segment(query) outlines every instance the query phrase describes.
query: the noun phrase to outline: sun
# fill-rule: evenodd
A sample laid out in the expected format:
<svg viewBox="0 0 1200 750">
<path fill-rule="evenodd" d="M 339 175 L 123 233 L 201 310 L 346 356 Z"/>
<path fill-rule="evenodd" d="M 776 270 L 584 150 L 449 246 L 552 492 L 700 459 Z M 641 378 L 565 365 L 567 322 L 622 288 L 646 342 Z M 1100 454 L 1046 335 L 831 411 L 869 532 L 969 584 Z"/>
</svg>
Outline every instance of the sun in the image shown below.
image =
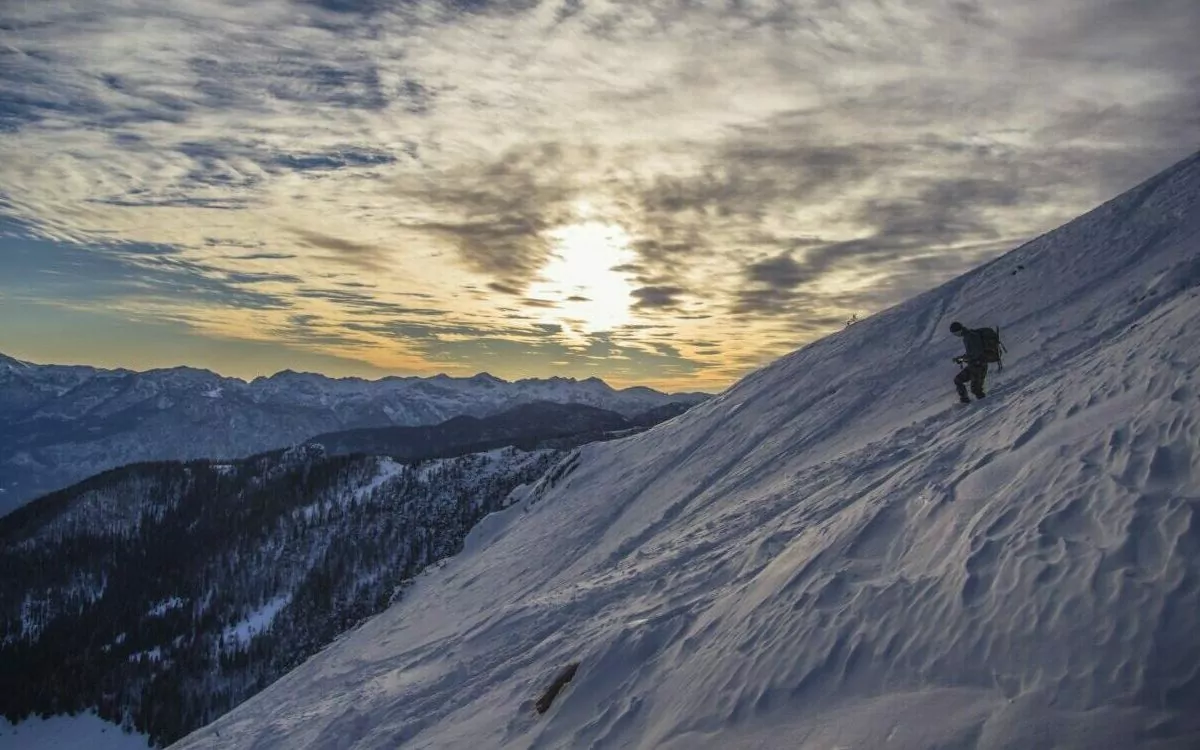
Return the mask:
<svg viewBox="0 0 1200 750">
<path fill-rule="evenodd" d="M 529 290 L 531 297 L 555 303 L 555 308 L 542 310 L 543 322 L 559 323 L 568 336 L 575 338 L 588 334 L 616 329 L 630 320 L 631 293 L 633 286 L 627 272 L 621 268 L 635 259 L 629 234 L 621 226 L 596 220 L 585 220 L 550 231 L 549 236 L 553 249 L 552 255 Z M 581 208 L 580 214 L 585 216 L 589 213 Z"/>
</svg>

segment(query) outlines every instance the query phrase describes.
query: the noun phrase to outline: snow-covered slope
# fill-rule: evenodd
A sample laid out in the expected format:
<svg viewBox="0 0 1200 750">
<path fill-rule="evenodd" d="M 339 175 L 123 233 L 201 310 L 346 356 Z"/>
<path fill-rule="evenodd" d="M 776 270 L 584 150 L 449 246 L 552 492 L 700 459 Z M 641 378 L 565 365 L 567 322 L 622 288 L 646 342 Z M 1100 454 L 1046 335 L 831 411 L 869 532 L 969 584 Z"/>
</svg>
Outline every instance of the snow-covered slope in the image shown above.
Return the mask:
<svg viewBox="0 0 1200 750">
<path fill-rule="evenodd" d="M 107 469 L 139 461 L 239 457 L 294 444 L 321 433 L 357 428 L 433 425 L 461 415 L 483 417 L 536 401 L 594 406 L 631 416 L 675 402 L 697 403 L 705 394 L 670 395 L 639 387 L 615 390 L 599 379 L 548 378 L 507 382 L 484 373 L 472 377 L 388 378 L 372 381 L 355 378 L 334 379 L 314 374 L 287 371 L 248 382 L 186 367 L 138 372 L 71 366 L 35 365 L 0 355 L 0 516 L 31 499 Z"/>
<path fill-rule="evenodd" d="M 36 717 L 14 725 L 6 719 L 0 717 L 0 750 L 144 750 L 147 746 L 147 738 L 143 735 L 123 731 L 118 727 L 103 720 L 94 714 L 89 713 L 73 716 L 57 716 L 47 719 Z"/>
<path fill-rule="evenodd" d="M 807 347 L 752 375 L 716 399 L 639 436 L 585 448 L 578 460 L 503 514 L 485 519 L 462 554 L 420 580 L 408 597 L 216 723 L 179 742 L 178 748 L 741 748 L 863 749 L 1200 748 L 1200 292 L 1200 161 L 1199 154 L 1091 213 L 959 279 Z M 992 376 L 990 398 L 966 408 L 954 405 L 951 361 L 962 345 L 946 332 L 950 320 L 1002 326 L 1009 350 L 1007 370 Z M 574 661 L 579 671 L 543 716 L 532 705 L 559 670 Z"/>
</svg>

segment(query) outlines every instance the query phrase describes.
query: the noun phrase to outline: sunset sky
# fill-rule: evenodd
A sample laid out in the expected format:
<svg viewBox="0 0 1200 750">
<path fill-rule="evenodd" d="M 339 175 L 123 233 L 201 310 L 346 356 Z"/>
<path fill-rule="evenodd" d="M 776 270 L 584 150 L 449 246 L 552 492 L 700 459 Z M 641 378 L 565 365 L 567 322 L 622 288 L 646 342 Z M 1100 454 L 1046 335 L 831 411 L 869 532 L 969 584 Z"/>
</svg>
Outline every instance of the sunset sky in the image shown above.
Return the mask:
<svg viewBox="0 0 1200 750">
<path fill-rule="evenodd" d="M 243 377 L 290 369 L 363 376 L 492 373 L 501 377 L 598 376 L 615 385 L 714 390 L 789 350 L 946 280 L 1088 209 L 1200 148 L 1200 8 L 1196 0 L 823 0 L 769 1 L 473 0 L 0 0 L 0 352 L 25 359 L 142 368 L 188 364 Z"/>
</svg>

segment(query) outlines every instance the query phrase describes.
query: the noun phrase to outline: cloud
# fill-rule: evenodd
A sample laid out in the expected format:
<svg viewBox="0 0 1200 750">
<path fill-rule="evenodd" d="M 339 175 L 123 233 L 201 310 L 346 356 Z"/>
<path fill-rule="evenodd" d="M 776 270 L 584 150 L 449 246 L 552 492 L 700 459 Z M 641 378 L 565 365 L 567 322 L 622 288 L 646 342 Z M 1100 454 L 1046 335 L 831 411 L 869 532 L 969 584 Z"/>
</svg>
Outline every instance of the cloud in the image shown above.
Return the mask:
<svg viewBox="0 0 1200 750">
<path fill-rule="evenodd" d="M 1015 210 L 1036 199 L 1004 181 L 976 177 L 926 181 L 912 196 L 889 200 L 875 199 L 863 201 L 854 218 L 858 238 L 824 243 L 817 238 L 805 238 L 802 249 L 792 250 L 749 263 L 743 269 L 744 287 L 739 290 L 730 312 L 740 316 L 794 316 L 799 309 L 808 323 L 823 326 L 842 317 L 830 310 L 850 312 L 883 306 L 928 287 L 930 279 L 948 279 L 1009 245 L 1015 238 L 1002 236 L 986 217 L 992 209 Z M 844 283 L 839 290 L 833 280 L 850 274 L 872 277 L 873 283 L 848 290 Z M 823 301 L 826 312 L 817 312 Z"/>
<path fill-rule="evenodd" d="M 142 191 L 134 190 L 122 197 L 93 198 L 90 202 L 117 207 L 134 208 L 165 208 L 170 207 L 207 209 L 240 210 L 248 208 L 251 204 L 247 199 L 227 197 L 204 197 L 192 195 L 162 196 L 164 195 L 138 197 Z"/>
<path fill-rule="evenodd" d="M 632 294 L 637 300 L 635 306 L 641 308 L 651 308 L 668 309 L 678 307 L 679 297 L 687 291 L 678 286 L 648 286 L 633 290 Z"/>
<path fill-rule="evenodd" d="M 197 57 L 189 61 L 193 72 L 198 79 L 197 89 L 211 97 L 228 102 L 253 94 L 270 96 L 281 102 L 296 102 L 315 105 L 328 105 L 354 109 L 380 110 L 390 103 L 381 80 L 381 71 L 375 63 L 354 53 L 335 52 L 333 56 L 318 60 L 300 51 L 271 44 L 274 54 L 268 63 L 257 57 L 254 61 L 230 60 L 213 57 Z M 236 80 L 236 89 L 231 85 Z"/>
<path fill-rule="evenodd" d="M 16 244 L 0 244 L 0 277 L 27 279 L 65 303 L 104 299 L 145 313 L 148 308 L 233 335 L 277 335 L 399 367 L 469 366 L 539 339 L 546 347 L 530 367 L 565 361 L 656 378 L 726 378 L 859 315 L 887 306 L 1057 225 L 1195 150 L 1200 61 L 1194 39 L 1200 5 L 1184 0 L 1139 0 L 887 3 L 866 6 L 810 0 L 749 3 L 320 0 L 143 4 L 101 0 L 85 6 L 52 0 L 7 6 L 0 55 L 0 211 L 26 228 Z M 589 221 L 616 227 L 629 242 L 607 294 L 570 288 L 555 302 L 538 292 L 548 265 L 565 257 L 559 229 Z M 587 307 L 613 329 L 581 349 L 579 309 Z M 685 364 L 659 350 L 684 334 L 709 346 L 680 347 Z M 406 342 L 457 339 L 453 349 L 414 349 Z M 29 238 L 48 243 L 44 260 L 31 260 Z"/>
<path fill-rule="evenodd" d="M 508 151 L 496 158 L 444 176 L 444 182 L 396 188 L 406 201 L 421 202 L 442 216 L 442 220 L 401 222 L 400 227 L 409 232 L 448 241 L 465 267 L 491 277 L 502 288 L 525 288 L 546 263 L 552 251 L 547 232 L 571 218 L 570 202 L 576 195 L 564 170 L 580 156 L 555 143 L 541 143 Z"/>
<path fill-rule="evenodd" d="M 513 295 L 513 296 L 518 295 L 522 292 L 518 287 L 498 282 L 488 282 L 487 288 L 500 294 Z"/>
<path fill-rule="evenodd" d="M 288 309 L 289 303 L 286 298 L 255 288 L 267 281 L 297 282 L 296 278 L 244 272 L 226 272 L 179 257 L 180 249 L 167 246 L 124 243 L 73 245 L 50 241 L 36 236 L 21 222 L 0 218 L 0 235 L 4 236 L 2 261 L 5 273 L 0 274 L 0 289 L 11 298 L 43 301 L 59 299 L 83 306 L 98 304 L 109 306 L 121 300 L 170 299 L 175 303 L 212 304 L 243 309 L 264 310 Z"/>
<path fill-rule="evenodd" d="M 498 214 L 490 217 L 453 223 L 449 222 L 433 222 L 406 227 L 449 239 L 467 266 L 484 274 L 498 277 L 503 280 L 496 283 L 503 287 L 526 284 L 544 264 L 549 252 L 548 243 L 539 236 L 550 226 L 536 217 L 507 214 Z"/>
<path fill-rule="evenodd" d="M 746 269 L 746 275 L 749 281 L 762 284 L 771 289 L 791 289 L 812 278 L 814 274 L 787 254 L 782 254 L 765 260 L 750 264 Z"/>
<path fill-rule="evenodd" d="M 525 297 L 522 301 L 525 306 L 529 308 L 539 309 L 548 309 L 552 310 L 560 306 L 557 301 L 530 297 Z"/>
<path fill-rule="evenodd" d="M 260 260 L 290 260 L 298 257 L 294 254 L 286 253 L 252 253 L 238 256 L 239 260 L 247 260 L 251 261 Z"/>
<path fill-rule="evenodd" d="M 343 310 L 352 314 L 367 313 L 395 317 L 407 317 L 412 316 L 421 318 L 445 316 L 446 312 L 442 309 L 430 307 L 412 307 L 381 299 L 373 295 L 337 289 L 315 289 L 301 287 L 294 292 L 295 296 L 300 298 L 322 300 L 336 303 Z"/>
<path fill-rule="evenodd" d="M 386 165 L 396 161 L 396 157 L 386 152 L 354 147 L 348 147 L 341 150 L 330 150 L 323 152 L 312 152 L 284 153 L 273 156 L 269 162 L 285 170 L 304 171 L 341 169 L 352 167 Z"/>
<path fill-rule="evenodd" d="M 307 3 L 321 9 L 335 13 L 368 16 L 374 15 L 387 9 L 389 4 L 384 0 L 308 0 Z"/>
<path fill-rule="evenodd" d="M 306 246 L 332 251 L 332 255 L 322 257 L 366 271 L 381 271 L 387 267 L 388 253 L 382 248 L 337 237 L 327 235 L 316 231 L 293 228 L 292 232 Z"/>
</svg>

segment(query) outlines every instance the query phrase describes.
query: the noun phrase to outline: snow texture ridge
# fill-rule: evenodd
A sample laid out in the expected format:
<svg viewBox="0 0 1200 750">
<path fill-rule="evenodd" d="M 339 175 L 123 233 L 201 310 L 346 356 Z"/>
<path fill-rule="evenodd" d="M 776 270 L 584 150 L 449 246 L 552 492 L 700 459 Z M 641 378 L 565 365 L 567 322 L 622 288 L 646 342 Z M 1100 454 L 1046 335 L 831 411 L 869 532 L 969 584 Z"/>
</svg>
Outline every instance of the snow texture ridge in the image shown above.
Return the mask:
<svg viewBox="0 0 1200 750">
<path fill-rule="evenodd" d="M 1079 219 L 972 272 L 784 358 L 673 421 L 626 440 L 585 447 L 555 482 L 522 491 L 516 504 L 485 522 L 464 553 L 419 580 L 402 601 L 177 747 L 274 748 L 728 748 L 875 749 L 1143 748 L 1179 750 L 1200 748 L 1200 345 L 1200 161 L 1199 154 Z M 955 318 L 970 326 L 999 325 L 1009 350 L 1006 372 L 991 374 L 989 398 L 959 409 L 950 381 L 961 344 L 946 331 Z M 532 704 L 562 667 L 577 660 L 580 670 L 544 716 Z"/>
</svg>

